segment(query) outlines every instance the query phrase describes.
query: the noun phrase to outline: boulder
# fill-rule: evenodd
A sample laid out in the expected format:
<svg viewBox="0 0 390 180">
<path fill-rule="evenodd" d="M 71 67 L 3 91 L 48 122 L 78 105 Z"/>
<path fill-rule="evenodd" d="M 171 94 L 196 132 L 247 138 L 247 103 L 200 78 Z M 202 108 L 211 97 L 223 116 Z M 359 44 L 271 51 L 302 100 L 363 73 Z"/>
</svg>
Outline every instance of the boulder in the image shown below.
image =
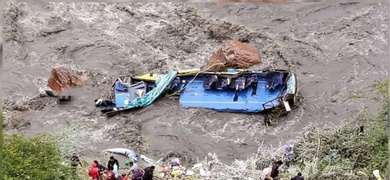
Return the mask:
<svg viewBox="0 0 390 180">
<path fill-rule="evenodd" d="M 88 77 L 83 75 L 79 75 L 79 74 L 72 70 L 60 67 L 61 68 L 56 68 L 52 69 L 51 74 L 51 76 L 48 81 L 48 86 L 55 92 L 61 92 L 66 89 L 75 87 L 83 85 L 84 81 L 88 79 Z"/>
<path fill-rule="evenodd" d="M 225 71 L 230 68 L 235 69 L 245 69 L 257 64 L 261 63 L 261 58 L 259 53 L 257 50 L 247 43 L 243 43 L 235 40 L 230 40 L 220 47 L 215 50 L 214 51 L 207 65 L 202 68 L 203 71 Z"/>
</svg>

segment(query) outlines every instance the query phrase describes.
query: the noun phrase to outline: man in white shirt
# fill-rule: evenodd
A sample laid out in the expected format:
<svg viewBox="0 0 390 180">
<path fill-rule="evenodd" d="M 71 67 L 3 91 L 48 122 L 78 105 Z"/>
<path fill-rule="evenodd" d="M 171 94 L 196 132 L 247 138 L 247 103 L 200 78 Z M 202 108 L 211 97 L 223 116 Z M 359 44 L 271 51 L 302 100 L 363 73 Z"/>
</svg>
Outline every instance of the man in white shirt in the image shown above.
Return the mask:
<svg viewBox="0 0 390 180">
<path fill-rule="evenodd" d="M 130 171 L 133 171 L 134 169 L 134 172 L 137 171 L 141 170 L 140 169 L 137 163 L 131 162 L 129 164 L 131 168 L 130 167 Z"/>
</svg>

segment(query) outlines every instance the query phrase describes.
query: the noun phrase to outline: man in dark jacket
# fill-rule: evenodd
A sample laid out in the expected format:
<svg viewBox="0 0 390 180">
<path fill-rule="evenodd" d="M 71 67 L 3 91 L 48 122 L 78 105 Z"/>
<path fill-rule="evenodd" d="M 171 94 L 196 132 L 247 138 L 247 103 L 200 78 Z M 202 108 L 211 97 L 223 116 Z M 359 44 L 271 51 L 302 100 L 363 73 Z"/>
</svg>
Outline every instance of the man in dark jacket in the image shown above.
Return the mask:
<svg viewBox="0 0 390 180">
<path fill-rule="evenodd" d="M 298 173 L 297 176 L 296 175 L 293 179 L 292 177 L 291 180 L 304 180 L 304 178 L 301 173 Z"/>
<path fill-rule="evenodd" d="M 82 168 L 82 165 L 79 159 L 79 158 L 76 153 L 74 153 L 71 158 L 71 166 L 73 167 L 77 167 L 79 164 Z"/>
<path fill-rule="evenodd" d="M 116 164 L 117 164 L 119 170 L 119 163 L 117 159 L 116 159 L 112 156 L 111 156 L 108 162 L 107 166 L 108 170 L 112 170 L 111 171 L 115 168 L 113 168 L 115 163 Z"/>
<path fill-rule="evenodd" d="M 274 180 L 275 179 L 279 176 L 279 168 L 283 163 L 283 162 L 279 160 L 280 161 L 274 162 L 273 166 L 272 164 L 271 176 Z"/>
<path fill-rule="evenodd" d="M 143 180 L 153 180 L 153 172 L 155 168 L 154 166 L 150 166 L 152 167 L 147 167 L 144 169 L 144 173 Z"/>
<path fill-rule="evenodd" d="M 71 167 L 73 175 L 76 175 L 76 173 L 78 165 L 80 165 L 82 168 L 82 164 L 79 158 L 75 152 L 70 159 L 71 163 Z"/>
<path fill-rule="evenodd" d="M 94 161 L 94 162 L 97 166 L 97 168 L 99 172 L 100 175 L 104 174 L 103 173 L 107 168 L 103 165 L 97 162 L 99 161 L 95 160 Z"/>
</svg>

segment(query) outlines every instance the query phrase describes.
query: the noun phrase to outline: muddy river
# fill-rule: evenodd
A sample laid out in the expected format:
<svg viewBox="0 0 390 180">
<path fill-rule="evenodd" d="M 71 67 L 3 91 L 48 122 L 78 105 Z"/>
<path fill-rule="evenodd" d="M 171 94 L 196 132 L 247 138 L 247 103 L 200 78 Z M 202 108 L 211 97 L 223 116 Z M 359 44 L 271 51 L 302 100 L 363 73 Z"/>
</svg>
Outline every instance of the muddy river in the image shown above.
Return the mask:
<svg viewBox="0 0 390 180">
<path fill-rule="evenodd" d="M 317 126 L 336 125 L 346 121 L 366 106 L 374 113 L 379 103 L 373 100 L 350 98 L 352 93 L 370 93 L 369 85 L 388 76 L 388 1 L 378 2 L 354 3 L 312 3 L 264 4 L 249 3 L 233 4 L 203 3 L 14 3 L 5 3 L 4 11 L 3 92 L 5 115 L 4 129 L 8 132 L 20 132 L 30 135 L 43 132 L 52 132 L 62 136 L 67 153 L 78 152 L 88 157 L 98 156 L 103 149 L 117 147 L 132 148 L 153 158 L 158 158 L 165 153 L 173 151 L 201 158 L 209 152 L 215 152 L 223 162 L 250 157 L 262 143 L 267 146 L 277 146 L 300 135 L 307 125 L 313 124 Z M 205 64 L 214 49 L 229 39 L 234 39 L 248 42 L 260 51 L 263 62 L 252 69 L 283 68 L 293 66 L 300 83 L 301 104 L 287 116 L 279 119 L 272 127 L 265 127 L 262 115 L 251 115 L 215 112 L 206 110 L 182 108 L 177 100 L 163 99 L 141 110 L 109 118 L 102 115 L 94 105 L 94 99 L 106 97 L 112 79 L 121 74 L 141 74 L 151 72 L 164 73 L 171 69 L 198 68 Z M 39 88 L 45 87 L 52 67 L 66 67 L 88 74 L 90 78 L 82 87 L 71 89 L 63 93 L 74 96 L 74 101 L 67 105 L 57 105 L 55 98 L 37 98 Z"/>
</svg>

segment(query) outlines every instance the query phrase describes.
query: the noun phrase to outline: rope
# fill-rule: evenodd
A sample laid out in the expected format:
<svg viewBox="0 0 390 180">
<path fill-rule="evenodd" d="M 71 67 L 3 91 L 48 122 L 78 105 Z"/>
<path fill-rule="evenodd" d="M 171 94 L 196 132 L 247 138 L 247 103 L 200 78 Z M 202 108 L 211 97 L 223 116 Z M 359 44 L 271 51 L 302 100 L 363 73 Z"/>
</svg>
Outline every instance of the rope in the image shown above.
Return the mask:
<svg viewBox="0 0 390 180">
<path fill-rule="evenodd" d="M 153 89 L 147 93 L 144 96 L 134 99 L 131 103 L 130 102 L 126 108 L 143 107 L 144 107 L 149 105 L 154 101 L 163 93 L 176 77 L 177 75 L 177 71 L 170 71 L 169 73 L 160 78 L 156 80 L 156 88 Z"/>
<path fill-rule="evenodd" d="M 188 82 L 190 83 L 188 83 L 179 90 L 174 92 L 171 94 L 166 95 L 165 97 L 170 97 L 176 95 L 184 90 L 189 84 L 193 82 L 198 75 L 202 72 L 203 72 L 205 71 L 201 71 L 197 72 L 197 74 Z"/>
</svg>

